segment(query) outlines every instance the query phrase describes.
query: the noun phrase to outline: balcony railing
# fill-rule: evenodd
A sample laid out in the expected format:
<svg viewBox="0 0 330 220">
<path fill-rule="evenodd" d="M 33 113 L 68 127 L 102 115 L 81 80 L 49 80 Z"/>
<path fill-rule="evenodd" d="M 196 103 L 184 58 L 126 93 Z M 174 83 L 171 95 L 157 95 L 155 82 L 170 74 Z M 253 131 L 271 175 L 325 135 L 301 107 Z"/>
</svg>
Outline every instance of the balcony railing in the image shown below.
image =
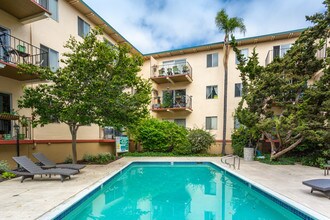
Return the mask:
<svg viewBox="0 0 330 220">
<path fill-rule="evenodd" d="M 174 64 L 158 65 L 153 65 L 151 68 L 151 76 L 150 76 L 152 80 L 159 84 L 165 83 L 169 83 L 169 82 L 173 84 L 177 82 L 192 82 L 192 69 L 191 65 L 187 62 L 183 62 Z"/>
<path fill-rule="evenodd" d="M 47 62 L 48 56 L 48 52 L 41 49 L 20 39 L 6 33 L 0 33 L 0 64 L 3 66 L 0 69 L 0 75 L 11 78 L 19 80 L 29 80 L 39 78 L 35 75 L 31 75 L 25 74 L 21 75 L 17 74 L 18 71 L 17 64 L 31 64 L 39 66 L 44 62 Z"/>
<path fill-rule="evenodd" d="M 318 50 L 315 55 L 318 59 L 324 59 L 326 56 L 326 51 L 327 45 L 325 45 L 322 49 Z M 271 63 L 274 59 L 274 52 L 273 50 L 269 50 L 266 57 L 265 61 L 265 65 L 267 65 Z M 278 57 L 283 58 L 284 56 L 290 48 L 284 48 L 282 49 L 281 49 L 276 57 Z"/>
<path fill-rule="evenodd" d="M 271 63 L 272 61 L 273 63 L 274 58 L 279 57 L 279 58 L 283 58 L 284 56 L 290 48 L 282 48 L 284 49 L 280 49 L 278 53 L 275 53 L 273 50 L 269 50 L 266 57 L 265 61 L 265 65 L 267 65 Z"/>
<path fill-rule="evenodd" d="M 5 33 L 1 33 L 3 34 L 0 34 L 0 59 L 5 62 L 13 64 L 25 63 L 29 64 L 40 65 L 43 61 L 41 57 L 47 57 L 48 55 L 47 51 L 43 51 L 43 50 L 24 41 L 20 39 Z"/>
<path fill-rule="evenodd" d="M 192 96 L 186 95 L 179 95 L 177 96 L 171 97 L 165 98 L 167 97 L 154 97 L 152 101 L 152 111 L 156 111 L 160 112 L 165 111 L 186 111 L 191 112 L 192 110 Z"/>
</svg>

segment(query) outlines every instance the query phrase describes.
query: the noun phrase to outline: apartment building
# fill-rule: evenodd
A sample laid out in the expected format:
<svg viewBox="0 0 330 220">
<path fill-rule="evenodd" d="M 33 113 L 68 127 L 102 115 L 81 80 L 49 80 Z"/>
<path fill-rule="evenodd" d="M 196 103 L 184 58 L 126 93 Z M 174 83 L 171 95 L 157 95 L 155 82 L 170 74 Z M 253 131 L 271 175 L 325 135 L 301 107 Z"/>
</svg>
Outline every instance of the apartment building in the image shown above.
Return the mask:
<svg viewBox="0 0 330 220">
<path fill-rule="evenodd" d="M 6 0 L 0 0 L 0 138 L 0 160 L 6 160 L 13 165 L 11 158 L 17 154 L 15 135 L 15 125 L 19 125 L 21 137 L 19 154 L 31 156 L 35 152 L 44 152 L 52 159 L 59 162 L 64 160 L 71 152 L 71 137 L 68 127 L 63 124 L 54 123 L 42 127 L 32 128 L 30 124 L 26 125 L 14 114 L 7 115 L 2 113 L 13 113 L 17 111 L 20 116 L 25 115 L 29 121 L 32 113 L 27 109 L 18 109 L 17 101 L 23 93 L 23 86 L 34 86 L 41 82 L 36 75 L 18 74 L 17 63 L 28 63 L 49 67 L 55 70 L 63 65 L 60 61 L 62 53 L 66 51 L 63 46 L 71 35 L 81 40 L 94 26 L 100 26 L 104 28 L 104 36 L 99 40 L 105 40 L 112 44 L 130 43 L 88 6 L 81 0 L 20 0 L 20 6 L 16 1 Z M 211 152 L 220 154 L 222 138 L 224 81 L 223 68 L 223 42 L 149 54 L 143 54 L 145 61 L 140 73 L 145 78 L 151 80 L 153 87 L 150 109 L 151 115 L 162 120 L 170 120 L 188 128 L 204 128 L 216 136 L 217 144 L 212 147 Z M 275 56 L 283 56 L 300 34 L 301 30 L 292 31 L 241 39 L 238 42 L 243 54 L 248 57 L 255 47 L 261 63 L 268 64 Z M 114 140 L 105 138 L 104 130 L 95 124 L 78 129 L 78 160 L 86 153 L 114 152 Z M 231 152 L 230 137 L 236 125 L 233 115 L 240 99 L 242 86 L 240 81 L 239 72 L 236 68 L 236 56 L 231 50 L 229 60 L 227 131 L 227 147 L 226 152 Z M 135 47 L 132 45 L 132 53 L 140 53 Z"/>
<path fill-rule="evenodd" d="M 223 120 L 224 90 L 223 44 L 223 42 L 218 43 L 149 54 L 144 55 L 146 60 L 142 71 L 143 77 L 152 79 L 153 85 L 153 97 L 151 107 L 151 114 L 155 117 L 160 119 L 173 121 L 188 128 L 203 128 L 215 135 L 216 143 L 211 149 L 211 153 L 221 153 L 222 148 Z M 265 66 L 272 61 L 274 57 L 283 56 L 301 33 L 302 29 L 294 31 L 285 32 L 240 39 L 238 41 L 239 48 L 245 57 L 250 56 L 254 48 L 259 55 L 259 62 Z M 227 124 L 226 139 L 226 152 L 231 154 L 231 134 L 235 128 L 239 126 L 234 117 L 235 108 L 237 107 L 242 95 L 242 86 L 237 65 L 237 61 L 235 53 L 231 50 L 229 55 L 228 92 Z"/>
<path fill-rule="evenodd" d="M 40 151 L 45 153 L 56 161 L 65 159 L 71 152 L 71 136 L 67 125 L 55 123 L 42 127 L 32 128 L 30 124 L 26 126 L 15 114 L 26 117 L 31 121 L 31 112 L 27 109 L 19 110 L 17 100 L 23 94 L 23 86 L 34 86 L 41 82 L 37 76 L 18 72 L 17 63 L 28 63 L 43 66 L 48 66 L 54 70 L 62 66 L 60 59 L 65 50 L 63 46 L 70 36 L 74 36 L 78 40 L 83 38 L 93 27 L 100 26 L 104 28 L 104 36 L 99 40 L 105 40 L 114 45 L 123 42 L 128 42 L 115 30 L 82 1 L 70 0 L 22 0 L 18 1 L 0 0 L 0 6 L 0 128 L 0 160 L 6 160 L 14 165 L 11 157 L 17 155 L 15 125 L 19 125 L 20 141 L 20 154 L 31 156 L 32 152 Z M 104 139 L 103 129 L 95 125 L 86 127 L 81 127 L 78 132 L 78 158 L 82 158 L 85 153 L 114 152 L 114 139 Z M 138 52 L 132 45 L 132 53 Z M 12 113 L 9 115 L 1 113 Z"/>
</svg>

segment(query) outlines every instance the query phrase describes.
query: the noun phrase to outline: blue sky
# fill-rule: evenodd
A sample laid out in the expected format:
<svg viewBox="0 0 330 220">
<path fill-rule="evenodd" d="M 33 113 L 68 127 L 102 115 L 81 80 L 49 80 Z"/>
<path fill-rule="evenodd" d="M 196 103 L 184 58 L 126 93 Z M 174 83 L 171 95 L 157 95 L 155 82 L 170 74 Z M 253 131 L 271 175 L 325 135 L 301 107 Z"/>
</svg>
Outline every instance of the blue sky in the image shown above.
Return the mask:
<svg viewBox="0 0 330 220">
<path fill-rule="evenodd" d="M 88 5 L 102 17 L 132 44 L 144 54 L 149 53 L 200 45 L 222 41 L 224 35 L 218 31 L 214 21 L 216 14 L 220 9 L 225 8 L 230 17 L 237 16 L 243 18 L 247 29 L 245 36 L 239 33 L 235 34 L 237 38 L 248 37 L 291 30 L 303 28 L 310 26 L 310 23 L 305 21 L 305 15 L 311 15 L 317 12 L 324 11 L 323 0 L 84 0 Z"/>
</svg>

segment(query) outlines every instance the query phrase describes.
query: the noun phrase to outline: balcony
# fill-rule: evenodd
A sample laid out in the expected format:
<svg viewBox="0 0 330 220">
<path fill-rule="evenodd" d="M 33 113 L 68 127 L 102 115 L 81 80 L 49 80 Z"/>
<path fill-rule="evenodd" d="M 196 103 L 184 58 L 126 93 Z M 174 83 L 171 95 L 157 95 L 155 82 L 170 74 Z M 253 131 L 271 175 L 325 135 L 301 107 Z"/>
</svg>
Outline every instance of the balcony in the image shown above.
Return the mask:
<svg viewBox="0 0 330 220">
<path fill-rule="evenodd" d="M 283 48 L 279 50 L 269 50 L 266 57 L 265 62 L 265 64 L 266 66 L 272 62 L 273 62 L 274 58 L 279 57 L 279 58 L 283 58 L 284 56 L 290 48 Z M 325 46 L 321 49 L 317 51 L 315 55 L 317 59 L 324 59 L 326 56 L 326 51 L 327 45 L 323 45 Z"/>
<path fill-rule="evenodd" d="M 0 9 L 1 9 L 6 12 L 17 18 L 21 23 L 25 24 L 40 20 L 46 18 L 48 18 L 51 13 L 46 9 L 39 4 L 34 0 L 22 0 L 18 1 L 8 0 L 0 0 Z"/>
<path fill-rule="evenodd" d="M 192 96 L 187 95 L 183 94 L 185 95 L 173 95 L 175 96 L 170 95 L 168 96 L 164 95 L 164 97 L 154 97 L 152 101 L 152 106 L 151 110 L 155 112 L 188 112 L 192 112 Z"/>
<path fill-rule="evenodd" d="M 22 81 L 38 79 L 38 75 L 22 74 L 18 74 L 19 69 L 17 68 L 17 64 L 21 64 L 23 63 L 37 65 L 41 65 L 43 61 L 41 57 L 47 57 L 49 53 L 24 41 L 8 34 L 2 33 L 0 36 L 0 75 L 5 77 L 17 80 Z"/>
<path fill-rule="evenodd" d="M 283 58 L 284 56 L 290 48 L 281 48 L 283 49 L 275 50 L 269 50 L 266 57 L 265 62 L 265 64 L 266 66 L 272 62 L 276 58 Z"/>
<path fill-rule="evenodd" d="M 187 62 L 184 62 L 175 64 L 167 65 L 155 65 L 151 67 L 151 74 L 150 78 L 156 83 L 159 84 L 170 83 L 174 84 L 178 82 L 187 82 L 191 83 L 192 81 L 192 69 L 189 63 Z"/>
</svg>

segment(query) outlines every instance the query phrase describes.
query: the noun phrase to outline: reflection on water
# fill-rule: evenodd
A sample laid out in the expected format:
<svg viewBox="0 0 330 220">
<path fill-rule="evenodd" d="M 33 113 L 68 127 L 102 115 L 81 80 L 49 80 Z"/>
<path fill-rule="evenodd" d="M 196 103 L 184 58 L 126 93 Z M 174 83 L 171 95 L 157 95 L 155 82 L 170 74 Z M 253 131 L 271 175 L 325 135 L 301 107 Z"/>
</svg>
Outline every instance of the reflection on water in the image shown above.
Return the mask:
<svg viewBox="0 0 330 220">
<path fill-rule="evenodd" d="M 68 219 L 98 219 L 143 220 L 178 220 L 182 219 L 191 220 L 209 220 L 232 219 L 298 219 L 296 216 L 252 190 L 241 182 L 220 170 L 216 170 L 212 167 L 207 165 L 139 165 L 132 166 L 107 184 L 98 192 L 88 199 L 66 217 Z"/>
</svg>

